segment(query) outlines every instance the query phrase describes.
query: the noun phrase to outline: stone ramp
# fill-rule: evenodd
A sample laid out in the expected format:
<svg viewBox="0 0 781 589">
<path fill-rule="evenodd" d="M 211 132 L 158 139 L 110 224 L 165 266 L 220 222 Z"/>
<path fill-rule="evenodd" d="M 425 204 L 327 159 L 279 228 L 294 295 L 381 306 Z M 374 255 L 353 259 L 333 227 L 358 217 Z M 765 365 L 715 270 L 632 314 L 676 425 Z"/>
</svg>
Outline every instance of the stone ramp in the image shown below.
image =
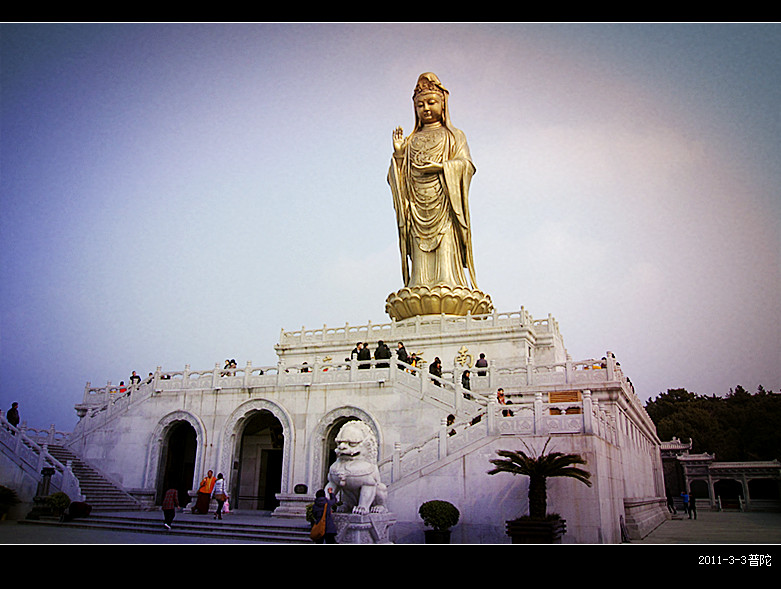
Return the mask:
<svg viewBox="0 0 781 589">
<path fill-rule="evenodd" d="M 310 525 L 304 519 L 284 519 L 251 513 L 234 513 L 224 515 L 222 520 L 213 520 L 213 514 L 199 515 L 183 512 L 177 512 L 171 530 L 164 528 L 162 510 L 132 512 L 93 513 L 88 517 L 62 522 L 54 518 L 42 518 L 38 520 L 19 520 L 18 525 L 56 527 L 59 531 L 74 530 L 91 530 L 95 538 L 106 538 L 106 533 L 119 532 L 150 535 L 150 544 L 159 542 L 163 537 L 169 542 L 176 542 L 177 538 L 182 539 L 196 537 L 215 543 L 223 541 L 294 544 L 311 543 L 309 536 Z M 98 539 L 96 543 L 103 543 L 103 539 Z"/>
</svg>

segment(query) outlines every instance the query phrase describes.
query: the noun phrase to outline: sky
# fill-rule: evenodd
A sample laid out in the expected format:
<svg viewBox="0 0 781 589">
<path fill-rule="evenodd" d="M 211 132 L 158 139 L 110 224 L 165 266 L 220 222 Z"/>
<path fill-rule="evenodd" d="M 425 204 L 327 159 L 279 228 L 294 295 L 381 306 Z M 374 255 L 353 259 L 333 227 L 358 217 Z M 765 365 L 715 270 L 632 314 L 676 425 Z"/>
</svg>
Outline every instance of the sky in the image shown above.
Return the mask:
<svg viewBox="0 0 781 589">
<path fill-rule="evenodd" d="M 781 391 L 781 28 L 775 24 L 382 24 L 53 24 L 3 24 L 0 29 L 0 407 L 5 412 L 15 400 L 28 426 L 71 431 L 87 381 L 97 387 L 156 370 L 207 370 L 229 358 L 258 365 L 275 364 L 280 331 L 388 322 L 384 299 L 402 286 L 393 205 L 386 179 L 394 127 L 413 128 L 412 92 L 419 73 L 433 71 L 448 89 L 452 123 L 465 132 L 477 171 L 469 192 L 477 282 L 501 312 L 525 308 L 536 318 L 555 316 L 572 359 L 599 358 L 612 350 L 643 402 L 673 388 L 723 396 L 736 386 Z"/>
</svg>

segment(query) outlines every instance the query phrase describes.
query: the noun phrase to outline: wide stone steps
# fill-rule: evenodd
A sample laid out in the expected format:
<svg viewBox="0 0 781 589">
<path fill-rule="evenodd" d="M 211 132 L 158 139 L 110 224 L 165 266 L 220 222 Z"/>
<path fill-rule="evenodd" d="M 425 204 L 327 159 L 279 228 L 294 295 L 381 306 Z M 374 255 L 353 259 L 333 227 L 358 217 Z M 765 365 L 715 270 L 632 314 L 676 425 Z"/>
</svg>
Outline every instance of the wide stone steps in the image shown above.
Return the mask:
<svg viewBox="0 0 781 589">
<path fill-rule="evenodd" d="M 129 511 L 141 509 L 139 502 L 103 476 L 98 471 L 82 460 L 70 450 L 62 446 L 50 445 L 48 449 L 49 453 L 64 465 L 70 460 L 73 472 L 78 480 L 81 491 L 85 498 L 85 502 L 92 506 L 93 511 Z"/>
<path fill-rule="evenodd" d="M 228 514 L 221 520 L 214 520 L 211 515 L 196 516 L 182 513 L 177 514 L 170 531 L 163 526 L 163 516 L 161 511 L 124 514 L 93 513 L 88 517 L 67 521 L 43 517 L 37 520 L 20 520 L 19 524 L 27 525 L 54 526 L 61 528 L 71 528 L 150 534 L 150 543 L 161 542 L 163 538 L 197 536 L 218 544 L 222 541 L 270 543 L 311 543 L 309 535 L 310 527 L 305 520 L 276 520 L 270 517 L 236 517 Z"/>
</svg>

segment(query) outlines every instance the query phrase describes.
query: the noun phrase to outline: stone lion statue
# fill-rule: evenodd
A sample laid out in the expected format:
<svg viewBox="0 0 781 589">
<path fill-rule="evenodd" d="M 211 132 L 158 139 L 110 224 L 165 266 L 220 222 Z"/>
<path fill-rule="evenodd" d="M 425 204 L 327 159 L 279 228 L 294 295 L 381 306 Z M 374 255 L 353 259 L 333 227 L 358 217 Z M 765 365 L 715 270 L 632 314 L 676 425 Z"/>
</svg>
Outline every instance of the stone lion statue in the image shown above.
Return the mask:
<svg viewBox="0 0 781 589">
<path fill-rule="evenodd" d="M 356 514 L 379 513 L 386 513 L 387 487 L 380 481 L 379 470 L 376 462 L 377 450 L 377 442 L 372 430 L 362 421 L 351 421 L 342 426 L 336 438 L 337 447 L 335 451 L 337 458 L 329 470 L 326 492 L 336 493 L 341 492 L 342 502 L 346 510 Z"/>
</svg>

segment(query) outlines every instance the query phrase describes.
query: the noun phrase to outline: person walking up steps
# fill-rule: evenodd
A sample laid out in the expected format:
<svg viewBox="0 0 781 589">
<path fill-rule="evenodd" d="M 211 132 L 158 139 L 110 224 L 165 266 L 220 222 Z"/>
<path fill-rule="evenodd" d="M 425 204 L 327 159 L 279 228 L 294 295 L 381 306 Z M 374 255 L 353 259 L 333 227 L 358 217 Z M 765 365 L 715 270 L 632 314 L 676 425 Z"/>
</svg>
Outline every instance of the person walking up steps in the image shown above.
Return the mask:
<svg viewBox="0 0 781 589">
<path fill-rule="evenodd" d="M 217 501 L 217 507 L 214 518 L 222 520 L 222 513 L 224 504 L 227 499 L 227 495 L 225 491 L 225 481 L 222 473 L 218 473 L 212 492 L 212 497 Z"/>
</svg>

